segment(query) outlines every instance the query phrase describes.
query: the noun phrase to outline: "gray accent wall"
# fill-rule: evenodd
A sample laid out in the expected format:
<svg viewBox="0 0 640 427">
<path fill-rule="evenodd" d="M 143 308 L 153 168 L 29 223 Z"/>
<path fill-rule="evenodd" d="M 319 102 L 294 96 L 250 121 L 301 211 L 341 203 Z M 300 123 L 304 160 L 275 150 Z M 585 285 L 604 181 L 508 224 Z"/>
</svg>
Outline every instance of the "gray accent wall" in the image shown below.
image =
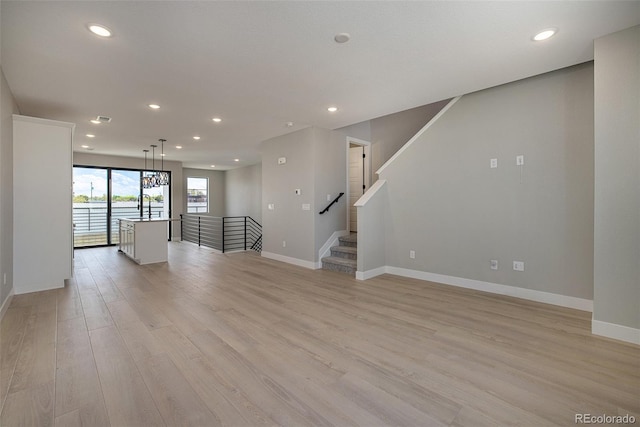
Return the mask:
<svg viewBox="0 0 640 427">
<path fill-rule="evenodd" d="M 207 216 L 224 217 L 226 212 L 225 201 L 225 197 L 226 175 L 225 171 L 220 171 L 199 169 L 183 168 L 182 171 L 183 177 L 182 198 L 180 202 L 183 212 L 187 213 L 187 202 L 186 198 L 187 182 L 188 177 L 208 178 L 209 186 L 209 212 L 205 214 L 201 213 L 200 215 Z"/>
<path fill-rule="evenodd" d="M 312 263 L 318 262 L 318 251 L 334 231 L 346 230 L 346 202 L 344 197 L 324 215 L 318 214 L 327 204 L 327 194 L 334 196 L 346 189 L 346 135 L 337 132 L 311 127 L 265 141 L 262 145 L 262 201 L 263 251 Z M 286 164 L 277 164 L 280 157 L 286 158 Z M 302 210 L 302 204 L 310 204 L 310 210 Z M 296 189 L 302 190 L 300 195 L 295 194 Z M 269 204 L 275 205 L 273 210 L 268 209 Z"/>
<path fill-rule="evenodd" d="M 225 192 L 225 216 L 249 216 L 258 222 L 262 224 L 262 163 L 226 171 Z"/>
<path fill-rule="evenodd" d="M 4 74 L 0 67 L 0 307 L 4 303 L 13 288 L 13 120 L 12 115 L 20 113 L 6 81 Z M 6 273 L 6 285 L 3 279 Z"/>
<path fill-rule="evenodd" d="M 372 143 L 372 171 L 376 171 L 388 160 L 446 105 L 449 100 L 445 100 L 376 118 L 338 129 L 338 131 L 352 137 L 367 141 Z M 373 181 L 377 179 L 374 173 Z"/>
<path fill-rule="evenodd" d="M 640 25 L 630 29 L 595 40 L 595 202 L 594 293 L 594 320 L 634 328 L 640 331 Z"/>
<path fill-rule="evenodd" d="M 386 265 L 402 268 L 518 287 L 591 300 L 593 296 L 593 65 L 589 63 L 466 95 L 455 104 L 380 174 L 380 179 L 387 179 L 388 203 L 386 237 Z M 525 272 L 517 272 L 512 269 L 514 260 L 525 262 Z M 525 166 L 516 166 L 516 155 L 525 155 Z M 491 259 L 499 260 L 499 270 L 490 270 Z M 490 168 L 491 158 L 498 158 L 498 168 Z M 409 259 L 409 250 L 415 250 L 415 259 Z"/>
<path fill-rule="evenodd" d="M 313 155 L 314 133 L 313 128 L 307 128 L 262 142 L 262 189 L 263 251 L 298 259 L 309 261 L 314 261 L 314 214 L 317 207 L 314 203 L 314 178 Z M 304 203 L 312 204 L 310 211 L 303 211 L 300 206 Z M 281 165 L 277 163 L 280 157 L 286 157 L 286 163 Z M 301 195 L 295 195 L 295 189 L 301 189 Z M 268 204 L 273 204 L 274 210 L 268 210 Z M 286 241 L 286 247 L 282 244 Z"/>
</svg>

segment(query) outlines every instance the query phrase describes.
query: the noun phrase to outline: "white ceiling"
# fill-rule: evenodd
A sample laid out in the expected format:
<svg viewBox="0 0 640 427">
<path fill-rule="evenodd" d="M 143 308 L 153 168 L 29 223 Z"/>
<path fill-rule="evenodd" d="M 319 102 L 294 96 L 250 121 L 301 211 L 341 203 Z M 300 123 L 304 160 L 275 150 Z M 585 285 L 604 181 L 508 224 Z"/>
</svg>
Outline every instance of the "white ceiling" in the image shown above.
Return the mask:
<svg viewBox="0 0 640 427">
<path fill-rule="evenodd" d="M 311 125 L 332 129 L 594 59 L 593 39 L 640 23 L 640 2 L 608 1 L 502 2 L 416 1 L 347 2 L 199 1 L 57 1 L 39 2 L 2 0 L 0 4 L 2 49 L 0 63 L 22 114 L 77 123 L 74 151 L 82 151 L 81 144 L 91 145 L 93 153 L 142 157 L 142 151 L 161 138 L 167 139 L 165 160 L 181 160 L 186 167 L 225 169 L 259 162 L 261 141 Z M 109 40 L 96 37 L 86 29 L 87 23 L 101 23 L 115 33 Z M 554 38 L 537 44 L 530 39 L 535 33 L 550 26 L 560 29 Z M 114 118 L 111 124 L 93 125 L 88 121 L 99 114 Z M 335 33 L 350 32 L 352 40 L 344 45 L 333 42 Z M 149 110 L 148 103 L 159 103 L 161 110 Z M 326 112 L 329 105 L 340 107 L 337 113 Z M 214 115 L 224 119 L 220 124 L 211 122 Z M 97 135 L 93 140 L 85 137 L 88 132 Z"/>
</svg>

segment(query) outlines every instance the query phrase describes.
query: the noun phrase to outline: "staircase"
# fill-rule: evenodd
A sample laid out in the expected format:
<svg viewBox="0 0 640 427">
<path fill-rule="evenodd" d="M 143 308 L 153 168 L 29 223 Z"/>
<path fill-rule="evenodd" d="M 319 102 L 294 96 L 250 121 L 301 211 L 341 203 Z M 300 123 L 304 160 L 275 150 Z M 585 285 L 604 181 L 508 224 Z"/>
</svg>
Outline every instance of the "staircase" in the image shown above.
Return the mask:
<svg viewBox="0 0 640 427">
<path fill-rule="evenodd" d="M 322 258 L 322 263 L 323 269 L 347 273 L 351 274 L 355 274 L 357 267 L 357 236 L 355 233 L 347 236 L 340 237 L 338 246 L 331 247 L 331 256 Z"/>
</svg>

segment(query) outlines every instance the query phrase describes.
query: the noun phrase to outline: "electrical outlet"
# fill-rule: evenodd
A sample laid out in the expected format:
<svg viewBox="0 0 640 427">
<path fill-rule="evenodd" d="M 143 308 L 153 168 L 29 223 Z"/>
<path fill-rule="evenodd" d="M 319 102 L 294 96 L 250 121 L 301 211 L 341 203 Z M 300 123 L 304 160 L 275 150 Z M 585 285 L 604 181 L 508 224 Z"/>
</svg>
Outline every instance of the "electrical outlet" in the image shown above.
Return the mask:
<svg viewBox="0 0 640 427">
<path fill-rule="evenodd" d="M 310 204 L 302 204 L 302 210 L 310 211 L 309 210 L 311 209 Z"/>
<path fill-rule="evenodd" d="M 524 272 L 525 270 L 525 263 L 522 261 L 513 261 L 513 270 L 515 271 L 519 271 Z"/>
<path fill-rule="evenodd" d="M 331 201 L 331 195 L 329 194 L 327 194 L 327 201 Z"/>
<path fill-rule="evenodd" d="M 524 155 L 519 155 L 517 156 L 516 157 L 516 165 L 520 166 L 523 165 L 524 165 Z"/>
<path fill-rule="evenodd" d="M 490 266 L 491 270 L 498 270 L 498 260 L 490 260 Z"/>
<path fill-rule="evenodd" d="M 282 242 L 282 246 L 285 247 L 286 247 L 286 241 L 283 240 Z"/>
<path fill-rule="evenodd" d="M 490 167 L 493 168 L 497 168 L 498 166 L 498 160 L 497 158 L 494 158 L 490 159 Z"/>
<path fill-rule="evenodd" d="M 415 252 L 414 250 L 410 250 L 409 255 L 410 259 L 415 259 Z"/>
</svg>

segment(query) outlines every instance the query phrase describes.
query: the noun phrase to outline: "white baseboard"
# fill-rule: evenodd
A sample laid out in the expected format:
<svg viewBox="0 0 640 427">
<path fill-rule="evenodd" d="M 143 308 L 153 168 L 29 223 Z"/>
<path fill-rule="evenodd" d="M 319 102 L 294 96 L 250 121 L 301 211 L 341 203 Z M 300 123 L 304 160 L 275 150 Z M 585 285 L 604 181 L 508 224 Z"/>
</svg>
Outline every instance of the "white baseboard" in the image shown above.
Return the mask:
<svg viewBox="0 0 640 427">
<path fill-rule="evenodd" d="M 640 345 L 640 329 L 633 328 L 625 326 L 596 320 L 592 318 L 592 334 L 627 342 L 634 344 Z"/>
<path fill-rule="evenodd" d="M 356 279 L 359 280 L 366 280 L 383 274 L 387 273 L 387 268 L 388 267 L 385 266 L 370 270 L 368 270 L 363 272 L 359 271 L 356 271 Z"/>
<path fill-rule="evenodd" d="M 12 287 L 9 293 L 0 307 L 0 321 L 2 320 L 4 316 L 10 305 L 14 295 L 14 291 Z"/>
<path fill-rule="evenodd" d="M 340 237 L 344 236 L 349 235 L 349 231 L 345 230 L 341 230 L 333 233 L 322 247 L 320 248 L 318 260 L 319 260 L 330 255 L 330 251 L 331 247 L 336 246 Z M 320 263 L 320 269 L 321 267 L 321 260 Z"/>
<path fill-rule="evenodd" d="M 270 259 L 287 263 L 306 268 L 311 269 L 317 269 L 321 268 L 321 264 L 319 268 L 317 263 L 311 261 L 303 260 L 274 253 L 267 252 L 262 250 L 261 256 Z"/>
<path fill-rule="evenodd" d="M 396 267 L 386 266 L 364 272 L 361 274 L 362 280 L 381 274 L 385 273 L 455 286 L 470 289 L 525 299 L 584 311 L 593 312 L 593 301 L 585 299 L 529 289 L 463 278 Z"/>
</svg>

